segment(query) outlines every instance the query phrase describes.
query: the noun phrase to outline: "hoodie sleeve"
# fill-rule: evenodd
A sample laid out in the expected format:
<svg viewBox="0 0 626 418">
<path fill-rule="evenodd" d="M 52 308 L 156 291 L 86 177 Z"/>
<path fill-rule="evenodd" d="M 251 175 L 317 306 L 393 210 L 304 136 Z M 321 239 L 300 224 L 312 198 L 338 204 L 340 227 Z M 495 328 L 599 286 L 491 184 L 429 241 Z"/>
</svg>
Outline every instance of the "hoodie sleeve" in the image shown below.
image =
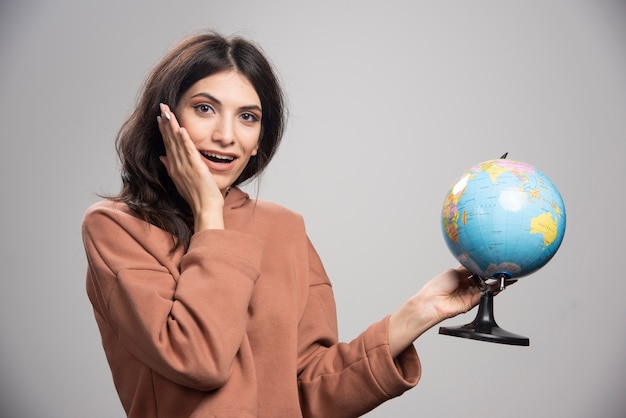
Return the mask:
<svg viewBox="0 0 626 418">
<path fill-rule="evenodd" d="M 421 367 L 416 351 L 412 345 L 394 359 L 391 355 L 388 340 L 388 317 L 372 325 L 352 341 L 348 343 L 338 342 L 338 336 L 335 304 L 331 286 L 318 255 L 309 241 L 310 289 L 305 311 L 299 325 L 298 381 L 302 408 L 304 417 L 352 417 L 362 415 L 384 402 L 403 393 L 417 384 L 421 375 Z"/>
<path fill-rule="evenodd" d="M 194 234 L 188 252 L 183 255 L 181 250 L 171 255 L 172 236 L 165 232 L 136 218 L 126 211 L 103 205 L 94 205 L 85 215 L 82 227 L 83 240 L 88 262 L 87 290 L 95 311 L 105 321 L 121 344 L 142 363 L 173 382 L 199 390 L 210 390 L 220 386 L 228 379 L 233 361 L 243 340 L 247 323 L 247 309 L 254 285 L 259 275 L 263 244 L 258 239 L 239 232 L 222 230 L 209 230 Z"/>
</svg>

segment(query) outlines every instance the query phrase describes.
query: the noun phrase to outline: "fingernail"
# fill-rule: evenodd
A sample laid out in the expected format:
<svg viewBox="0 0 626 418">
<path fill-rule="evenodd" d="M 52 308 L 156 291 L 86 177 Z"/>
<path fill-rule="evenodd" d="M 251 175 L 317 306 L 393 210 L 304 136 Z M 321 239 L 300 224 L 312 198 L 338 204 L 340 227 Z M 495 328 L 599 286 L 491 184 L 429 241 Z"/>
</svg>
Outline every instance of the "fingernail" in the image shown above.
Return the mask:
<svg viewBox="0 0 626 418">
<path fill-rule="evenodd" d="M 162 102 L 158 104 L 161 112 L 165 118 L 165 119 L 169 121 L 171 118 L 169 113 L 165 111 L 165 106 Z"/>
</svg>

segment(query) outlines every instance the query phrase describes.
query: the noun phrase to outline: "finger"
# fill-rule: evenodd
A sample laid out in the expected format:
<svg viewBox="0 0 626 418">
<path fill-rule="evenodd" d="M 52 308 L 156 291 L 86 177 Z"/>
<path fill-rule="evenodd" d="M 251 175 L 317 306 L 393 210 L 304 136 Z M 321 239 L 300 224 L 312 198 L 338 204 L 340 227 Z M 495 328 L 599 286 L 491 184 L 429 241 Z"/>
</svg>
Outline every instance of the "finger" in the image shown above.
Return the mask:
<svg viewBox="0 0 626 418">
<path fill-rule="evenodd" d="M 160 103 L 159 106 L 161 114 L 162 117 L 168 122 L 172 120 L 172 116 L 173 116 L 171 108 L 166 104 L 164 103 Z"/>
<path fill-rule="evenodd" d="M 180 139 L 181 150 L 184 152 L 188 160 L 200 161 L 199 157 L 199 153 L 185 128 L 180 127 L 178 131 L 178 135 Z"/>
<path fill-rule="evenodd" d="M 180 127 L 176 118 L 167 104 L 160 103 L 160 108 L 161 114 L 157 116 L 158 126 L 163 138 L 164 145 L 167 151 L 172 155 L 178 152 L 179 142 L 177 139 L 177 134 L 180 129 Z"/>
<path fill-rule="evenodd" d="M 169 112 L 169 108 L 164 105 L 160 105 L 161 111 L 161 115 L 157 116 L 158 126 L 161 133 L 166 155 L 159 158 L 166 168 L 168 174 L 179 187 L 179 181 L 177 181 L 180 176 L 189 166 L 186 156 L 186 152 L 184 146 L 178 138 L 180 135 L 174 126 L 177 122 L 173 114 Z"/>
<path fill-rule="evenodd" d="M 180 127 L 178 133 L 181 154 L 183 163 L 190 167 L 195 172 L 204 175 L 209 175 L 210 173 L 207 166 L 202 161 L 200 154 L 188 133 L 184 127 Z"/>
<path fill-rule="evenodd" d="M 162 108 L 162 112 L 165 119 L 166 130 L 170 132 L 170 134 L 167 139 L 169 143 L 171 153 L 176 160 L 175 163 L 185 165 L 191 163 L 192 165 L 201 162 L 198 152 L 194 144 L 185 128 L 180 126 L 175 115 L 172 113 L 167 105 L 161 104 Z"/>
<path fill-rule="evenodd" d="M 462 265 L 458 265 L 455 270 L 458 272 L 459 276 L 465 277 L 469 277 L 472 273 L 471 271 L 464 266 Z"/>
<path fill-rule="evenodd" d="M 161 103 L 160 105 L 161 111 L 164 117 L 167 121 L 170 121 L 171 119 L 171 114 L 170 116 L 171 110 L 167 104 Z"/>
</svg>

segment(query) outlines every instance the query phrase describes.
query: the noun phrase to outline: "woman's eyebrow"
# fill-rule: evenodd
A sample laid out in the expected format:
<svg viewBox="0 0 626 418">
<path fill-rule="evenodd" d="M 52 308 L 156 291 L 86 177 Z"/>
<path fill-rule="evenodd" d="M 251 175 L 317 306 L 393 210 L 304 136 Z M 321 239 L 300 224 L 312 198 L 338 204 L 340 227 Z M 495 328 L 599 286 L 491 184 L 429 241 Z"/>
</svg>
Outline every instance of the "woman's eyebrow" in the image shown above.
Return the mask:
<svg viewBox="0 0 626 418">
<path fill-rule="evenodd" d="M 191 98 L 202 97 L 203 97 L 216 103 L 217 104 L 221 104 L 221 101 L 219 100 L 215 97 L 208 93 L 202 92 L 191 96 Z"/>
</svg>

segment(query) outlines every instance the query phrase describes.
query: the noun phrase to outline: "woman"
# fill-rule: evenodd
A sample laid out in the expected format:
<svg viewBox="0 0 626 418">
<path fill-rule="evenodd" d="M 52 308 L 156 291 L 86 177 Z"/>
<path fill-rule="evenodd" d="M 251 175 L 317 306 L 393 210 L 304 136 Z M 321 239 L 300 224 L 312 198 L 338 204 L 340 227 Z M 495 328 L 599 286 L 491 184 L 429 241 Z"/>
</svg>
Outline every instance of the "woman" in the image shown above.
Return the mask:
<svg viewBox="0 0 626 418">
<path fill-rule="evenodd" d="M 118 133 L 117 146 L 122 165 L 122 190 L 117 196 L 102 200 L 86 210 L 82 233 L 88 261 L 87 292 L 92 304 L 117 391 L 128 417 L 357 417 L 417 384 L 421 366 L 412 343 L 423 332 L 445 319 L 472 308 L 479 302 L 480 291 L 471 285 L 465 268 L 450 269 L 435 277 L 393 314 L 372 325 L 350 343 L 339 343 L 332 287 L 316 252 L 309 240 L 301 216 L 277 204 L 253 200 L 236 186 L 255 177 L 268 165 L 281 140 L 285 118 L 282 92 L 271 66 L 258 47 L 241 38 L 225 38 L 215 33 L 204 33 L 186 39 L 165 56 L 148 77 L 137 107 Z"/>
</svg>

